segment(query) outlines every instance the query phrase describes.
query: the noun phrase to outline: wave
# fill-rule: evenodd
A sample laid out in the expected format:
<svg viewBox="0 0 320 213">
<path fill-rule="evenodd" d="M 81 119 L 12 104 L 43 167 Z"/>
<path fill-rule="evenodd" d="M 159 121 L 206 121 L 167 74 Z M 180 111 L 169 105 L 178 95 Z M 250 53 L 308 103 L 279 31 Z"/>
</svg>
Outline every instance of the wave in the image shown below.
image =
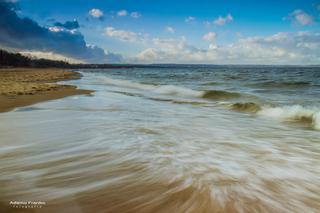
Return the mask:
<svg viewBox="0 0 320 213">
<path fill-rule="evenodd" d="M 305 122 L 309 123 L 314 129 L 319 130 L 320 130 L 320 109 L 318 108 L 308 108 L 298 105 L 295 105 L 291 106 L 273 107 L 267 108 L 263 108 L 256 114 L 263 116 L 269 117 L 282 120 L 283 121 Z"/>
<path fill-rule="evenodd" d="M 209 99 L 219 100 L 224 99 L 238 98 L 242 95 L 239 93 L 233 92 L 229 92 L 221 90 L 208 90 L 203 92 L 202 98 Z"/>
<path fill-rule="evenodd" d="M 247 102 L 249 103 L 237 103 L 231 104 L 231 109 L 238 111 L 248 112 L 252 112 L 254 113 L 260 111 L 262 109 L 260 105 L 252 102 Z"/>
<path fill-rule="evenodd" d="M 152 90 L 156 88 L 158 86 L 153 85 L 137 83 L 122 79 L 118 79 L 110 78 L 104 76 L 100 76 L 99 75 L 98 80 L 102 80 L 105 83 L 111 85 L 118 86 L 135 89 L 150 90 Z"/>
<path fill-rule="evenodd" d="M 133 82 L 126 80 L 109 78 L 107 77 L 103 77 L 103 81 L 108 84 L 127 88 L 143 90 L 149 91 L 158 94 L 165 95 L 169 95 L 182 97 L 197 98 L 202 98 L 207 99 L 218 100 L 236 98 L 240 97 L 241 95 L 240 93 L 230 92 L 225 91 L 221 90 L 216 90 L 200 91 L 178 86 L 172 85 L 157 85 L 145 84 Z"/>
<path fill-rule="evenodd" d="M 273 107 L 271 106 L 261 105 L 251 102 L 246 103 L 236 103 L 229 105 L 231 109 L 242 112 L 246 112 L 255 113 L 260 116 L 267 117 L 275 119 L 282 121 L 293 122 L 306 123 L 312 127 L 313 129 L 320 130 L 320 109 L 315 107 L 311 108 L 305 107 L 299 105 L 285 106 Z"/>
<path fill-rule="evenodd" d="M 172 85 L 161 85 L 145 84 L 133 82 L 126 80 L 120 79 L 116 79 L 105 77 L 98 77 L 103 79 L 104 83 L 106 83 L 112 85 L 117 86 L 134 89 L 144 90 L 159 94 L 166 95 L 172 95 L 184 97 L 200 97 L 202 94 L 202 92 L 182 87 L 180 87 Z"/>
<path fill-rule="evenodd" d="M 283 121 L 303 122 L 311 125 L 315 130 L 320 130 L 320 108 L 309 108 L 298 105 L 288 106 L 281 106 L 277 107 L 264 105 L 260 105 L 256 103 L 250 102 L 243 102 L 245 103 L 237 102 L 239 103 L 228 104 L 231 109 L 238 111 L 245 112 L 254 113 L 260 116 L 269 117 Z M 242 93 L 231 92 L 220 90 L 214 90 L 200 91 L 182 87 L 171 85 L 156 85 L 137 83 L 126 80 L 103 77 L 104 83 L 110 84 L 116 86 L 141 90 L 148 91 L 158 94 L 176 96 L 190 98 L 200 98 L 212 100 L 226 100 L 238 98 L 243 97 Z M 181 102 L 172 100 L 173 99 L 158 99 L 164 101 L 170 101 L 174 103 L 178 103 L 182 104 L 187 102 Z M 136 93 L 131 93 L 135 96 L 140 96 Z M 193 104 L 193 102 L 188 102 L 189 103 Z"/>
<path fill-rule="evenodd" d="M 159 94 L 167 95 L 171 95 L 185 97 L 190 97 L 195 98 L 200 97 L 204 94 L 203 93 L 202 91 L 198 91 L 182 87 L 175 86 L 171 85 L 165 85 L 161 86 L 158 86 L 152 91 Z"/>
</svg>

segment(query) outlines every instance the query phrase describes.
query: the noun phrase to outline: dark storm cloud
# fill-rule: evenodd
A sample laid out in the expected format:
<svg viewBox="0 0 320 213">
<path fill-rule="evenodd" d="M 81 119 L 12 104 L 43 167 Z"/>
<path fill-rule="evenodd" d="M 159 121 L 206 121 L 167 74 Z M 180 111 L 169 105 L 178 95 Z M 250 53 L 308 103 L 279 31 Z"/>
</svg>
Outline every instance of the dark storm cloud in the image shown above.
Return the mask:
<svg viewBox="0 0 320 213">
<path fill-rule="evenodd" d="M 64 23 L 57 22 L 53 25 L 60 27 L 64 27 L 63 28 L 71 30 L 74 29 L 78 29 L 80 27 L 79 23 L 75 20 L 73 21 L 67 21 Z"/>
<path fill-rule="evenodd" d="M 120 55 L 116 58 L 114 54 L 107 55 L 103 49 L 95 46 L 87 45 L 82 34 L 76 31 L 71 31 L 67 29 L 79 26 L 78 22 L 67 22 L 63 24 L 65 29 L 49 29 L 41 26 L 36 22 L 28 18 L 19 18 L 14 10 L 17 8 L 15 4 L 0 0 L 0 45 L 5 47 L 23 50 L 29 50 L 49 52 L 53 52 L 77 59 L 86 61 L 92 63 L 102 63 L 109 62 L 110 57 L 115 62 L 122 59 Z"/>
</svg>

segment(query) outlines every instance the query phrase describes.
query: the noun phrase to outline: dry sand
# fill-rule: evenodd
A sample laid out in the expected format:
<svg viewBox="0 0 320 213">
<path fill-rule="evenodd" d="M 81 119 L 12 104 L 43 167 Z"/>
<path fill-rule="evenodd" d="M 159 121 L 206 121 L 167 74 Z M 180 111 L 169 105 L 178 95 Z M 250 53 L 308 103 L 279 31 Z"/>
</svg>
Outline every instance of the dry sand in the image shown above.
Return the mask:
<svg viewBox="0 0 320 213">
<path fill-rule="evenodd" d="M 11 69 L 0 69 L 0 112 L 4 112 L 12 110 L 16 107 L 20 107 L 25 106 L 44 101 L 62 98 L 68 96 L 85 94 L 89 94 L 94 91 L 78 89 L 76 86 L 68 85 L 58 85 L 53 82 L 61 81 L 78 79 L 82 76 L 76 72 L 67 71 L 60 69 L 41 69 L 19 68 L 13 68 Z"/>
</svg>

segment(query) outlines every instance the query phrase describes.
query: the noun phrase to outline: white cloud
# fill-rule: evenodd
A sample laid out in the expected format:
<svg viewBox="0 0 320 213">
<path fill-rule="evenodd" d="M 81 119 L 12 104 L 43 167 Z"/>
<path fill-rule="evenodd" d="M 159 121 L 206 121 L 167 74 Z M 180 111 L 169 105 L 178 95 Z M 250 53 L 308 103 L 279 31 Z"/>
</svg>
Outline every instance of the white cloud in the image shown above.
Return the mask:
<svg viewBox="0 0 320 213">
<path fill-rule="evenodd" d="M 75 34 L 78 33 L 77 29 L 71 29 L 71 30 L 63 28 L 63 27 L 56 26 L 53 26 L 48 28 L 49 30 L 50 31 L 56 33 L 63 32 L 67 32 L 71 34 Z"/>
<path fill-rule="evenodd" d="M 164 39 L 156 38 L 152 39 L 153 47 L 148 48 L 140 53 L 136 56 L 136 60 L 140 63 L 189 63 L 197 58 L 194 53 L 197 51 L 197 49 L 187 44 L 186 40 L 183 36 L 181 39 Z M 185 58 L 179 58 L 183 56 Z"/>
<path fill-rule="evenodd" d="M 284 32 L 280 32 L 275 34 L 264 38 L 265 41 L 270 42 L 279 42 L 287 40 L 289 38 L 289 34 Z"/>
<path fill-rule="evenodd" d="M 109 27 L 105 28 L 105 34 L 110 37 L 111 37 L 124 41 L 132 42 L 137 41 L 138 37 L 138 36 L 135 32 L 123 30 L 118 30 L 112 27 Z"/>
<path fill-rule="evenodd" d="M 216 49 L 217 47 L 216 43 L 215 45 L 216 38 L 217 36 L 215 32 L 208 32 L 207 34 L 203 35 L 203 39 L 210 42 L 209 49 Z"/>
<path fill-rule="evenodd" d="M 128 12 L 125 10 L 121 10 L 117 12 L 117 15 L 121 17 L 123 16 L 127 16 Z"/>
<path fill-rule="evenodd" d="M 229 22 L 233 21 L 233 18 L 231 14 L 228 14 L 228 15 L 224 17 L 220 16 L 212 22 L 215 24 L 216 25 L 224 25 Z"/>
<path fill-rule="evenodd" d="M 90 15 L 95 18 L 102 18 L 104 14 L 102 13 L 104 12 L 99 9 L 94 8 L 89 11 L 89 15 Z"/>
<path fill-rule="evenodd" d="M 186 18 L 185 21 L 186 22 L 192 22 L 196 20 L 196 18 L 192 16 L 190 16 Z"/>
<path fill-rule="evenodd" d="M 177 54 L 181 51 L 186 49 L 186 44 L 187 46 L 186 40 L 183 36 L 181 39 L 164 39 L 156 38 L 152 39 L 153 45 L 157 47 L 157 49 L 158 49 L 167 53 L 171 55 L 172 54 Z"/>
<path fill-rule="evenodd" d="M 146 43 L 146 42 L 150 41 L 149 36 L 149 34 L 138 33 L 127 30 L 116 29 L 113 27 L 110 26 L 105 28 L 105 35 L 122 41 L 129 42 L 138 42 L 142 44 Z"/>
<path fill-rule="evenodd" d="M 164 39 L 156 38 L 152 40 L 152 46 L 139 53 L 136 57 L 136 62 L 145 63 L 205 63 L 228 64 L 320 64 L 320 32 L 310 32 L 288 33 L 281 32 L 270 36 L 262 37 L 255 37 L 241 38 L 237 41 L 228 45 L 220 46 L 211 43 L 208 49 L 203 49 L 194 47 L 188 44 L 185 38 L 177 39 Z"/>
<path fill-rule="evenodd" d="M 59 32 L 65 30 L 63 28 L 56 26 L 51 26 L 53 27 L 49 27 L 49 30 L 52 32 Z"/>
<path fill-rule="evenodd" d="M 162 60 L 160 56 L 159 55 L 157 50 L 153 48 L 149 48 L 145 50 L 144 50 L 137 55 L 136 58 L 138 61 L 143 62 L 147 62 L 147 63 L 149 62 Z"/>
<path fill-rule="evenodd" d="M 216 38 L 216 36 L 217 36 L 215 32 L 208 32 L 207 34 L 203 35 L 203 39 L 207 41 L 214 42 Z"/>
<path fill-rule="evenodd" d="M 171 34 L 175 33 L 175 29 L 172 27 L 169 26 L 165 28 L 165 31 L 169 33 L 173 33 Z"/>
<path fill-rule="evenodd" d="M 209 50 L 213 50 L 218 48 L 219 47 L 215 44 L 213 43 L 209 45 Z"/>
<path fill-rule="evenodd" d="M 295 10 L 289 15 L 289 19 L 293 20 L 294 22 L 295 23 L 302 26 L 310 25 L 314 23 L 314 19 L 313 16 L 310 15 L 302 10 L 298 9 L 296 10 Z"/>
<path fill-rule="evenodd" d="M 142 17 L 140 16 L 142 15 L 138 12 L 132 12 L 131 15 L 131 17 L 136 18 Z"/>
</svg>

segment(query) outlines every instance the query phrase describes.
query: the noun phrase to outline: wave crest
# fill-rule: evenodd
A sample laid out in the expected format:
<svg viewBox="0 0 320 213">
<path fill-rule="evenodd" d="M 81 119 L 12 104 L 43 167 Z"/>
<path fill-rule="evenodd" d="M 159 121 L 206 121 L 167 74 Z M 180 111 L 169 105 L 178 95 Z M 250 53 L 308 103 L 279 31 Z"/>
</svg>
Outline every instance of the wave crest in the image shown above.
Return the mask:
<svg viewBox="0 0 320 213">
<path fill-rule="evenodd" d="M 239 103 L 234 103 L 228 106 L 233 110 L 241 112 L 245 112 L 254 113 L 260 116 L 267 117 L 282 121 L 296 122 L 301 123 L 306 123 L 316 130 L 320 130 L 320 109 L 315 107 L 311 108 L 305 107 L 298 105 L 287 106 L 271 107 L 273 106 L 260 105 L 256 103 L 250 102 Z"/>
<path fill-rule="evenodd" d="M 235 103 L 231 105 L 231 109 L 239 111 L 248 112 L 255 112 L 253 113 L 260 111 L 262 109 L 260 105 L 257 104 L 252 102 L 247 102 L 249 103 Z"/>
<path fill-rule="evenodd" d="M 202 98 L 208 99 L 212 99 L 217 100 L 226 99 L 237 98 L 241 96 L 241 94 L 239 93 L 234 92 L 230 92 L 219 90 L 208 90 L 203 92 Z"/>
<path fill-rule="evenodd" d="M 175 86 L 171 85 L 165 85 L 161 86 L 158 86 L 152 91 L 159 94 L 168 95 L 172 95 L 186 97 L 198 97 L 202 95 L 202 92 L 182 87 Z"/>
<path fill-rule="evenodd" d="M 308 108 L 298 105 L 294 105 L 292 106 L 274 107 L 261 109 L 258 113 L 258 115 L 269 117 L 286 121 L 306 122 L 310 124 L 315 130 L 320 130 L 320 109 L 316 108 Z"/>
<path fill-rule="evenodd" d="M 275 107 L 269 106 L 262 106 L 258 104 L 251 102 L 246 102 L 244 103 L 236 103 L 229 105 L 230 108 L 237 111 L 256 113 L 256 114 L 261 116 L 274 118 L 283 121 L 305 122 L 311 125 L 315 130 L 320 130 L 320 108 L 309 108 L 298 105 L 288 106 Z M 132 82 L 127 80 L 109 78 L 104 76 L 103 82 L 115 86 L 141 90 L 145 91 L 149 91 L 154 93 L 164 95 L 168 95 L 191 98 L 201 98 L 213 100 L 224 100 L 238 98 L 242 97 L 243 95 L 239 93 L 235 92 L 231 92 L 220 90 L 214 90 L 200 91 L 178 86 L 170 85 L 155 85 Z M 302 83 L 297 82 L 298 84 Z"/>
<path fill-rule="evenodd" d="M 173 85 L 156 85 L 146 84 L 128 81 L 129 80 L 116 79 L 105 77 L 103 77 L 103 82 L 111 85 L 129 88 L 134 89 L 144 90 L 159 94 L 166 95 L 170 95 L 183 97 L 198 98 L 202 98 L 216 100 L 221 100 L 226 99 L 237 98 L 241 96 L 241 94 L 239 93 L 223 91 L 224 90 L 216 90 L 200 91 L 187 88 Z"/>
</svg>

